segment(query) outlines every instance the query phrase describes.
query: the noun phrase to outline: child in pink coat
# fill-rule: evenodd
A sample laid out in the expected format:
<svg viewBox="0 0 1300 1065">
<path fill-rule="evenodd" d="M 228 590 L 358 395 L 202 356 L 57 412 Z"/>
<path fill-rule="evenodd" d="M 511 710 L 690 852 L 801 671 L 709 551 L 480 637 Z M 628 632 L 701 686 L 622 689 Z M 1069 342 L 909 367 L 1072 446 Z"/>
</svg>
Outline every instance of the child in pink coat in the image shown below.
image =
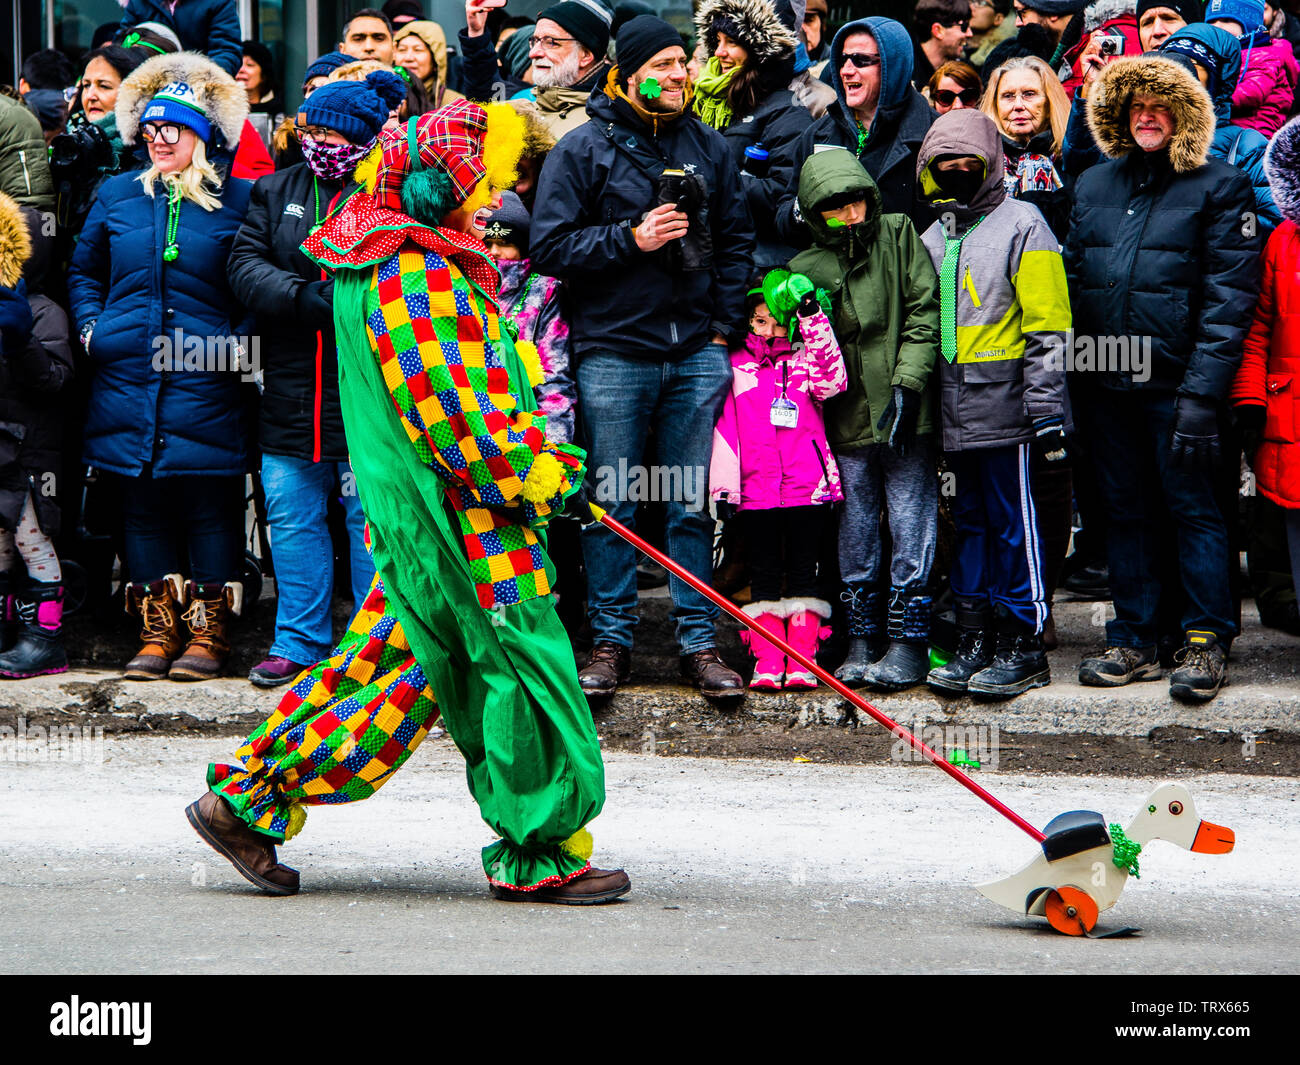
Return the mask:
<svg viewBox="0 0 1300 1065">
<path fill-rule="evenodd" d="M 847 388 L 847 375 L 839 345 L 808 278 L 773 269 L 747 298 L 750 329 L 743 346 L 730 354 L 734 381 L 715 430 L 710 485 L 720 516 L 737 511 L 743 515 L 753 600 L 743 609 L 766 630 L 781 636 L 807 657 L 814 659 L 832 608 L 816 594 L 816 556 L 833 504 L 843 499 L 838 470 L 827 441 L 821 403 Z M 741 633 L 757 660 L 750 689 L 771 690 L 816 688 L 814 676 L 756 633 Z"/>
</svg>

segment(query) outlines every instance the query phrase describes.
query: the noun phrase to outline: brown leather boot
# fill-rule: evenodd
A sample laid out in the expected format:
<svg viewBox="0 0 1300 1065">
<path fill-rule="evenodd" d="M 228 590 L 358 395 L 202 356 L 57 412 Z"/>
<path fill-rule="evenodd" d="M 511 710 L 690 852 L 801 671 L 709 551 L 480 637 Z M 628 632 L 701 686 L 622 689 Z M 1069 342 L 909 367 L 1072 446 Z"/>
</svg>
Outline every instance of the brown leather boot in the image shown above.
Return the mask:
<svg viewBox="0 0 1300 1065">
<path fill-rule="evenodd" d="M 717 699 L 741 698 L 745 693 L 745 686 L 741 676 L 723 663 L 713 647 L 680 657 L 680 670 L 683 677 L 693 683 L 705 697 Z"/>
<path fill-rule="evenodd" d="M 493 896 L 499 900 L 576 905 L 592 905 L 610 902 L 630 891 L 630 879 L 622 869 L 608 870 L 589 868 L 579 876 L 561 885 L 541 888 L 529 891 L 506 888 L 494 884 L 489 886 Z"/>
<path fill-rule="evenodd" d="M 159 580 L 148 583 L 128 583 L 125 590 L 126 613 L 140 618 L 142 647 L 135 657 L 126 664 L 124 672 L 125 679 L 152 680 L 166 677 L 172 662 L 181 651 L 181 611 L 184 607 L 185 584 L 180 574 L 169 574 Z"/>
<path fill-rule="evenodd" d="M 171 666 L 168 679 L 183 681 L 204 680 L 218 676 L 230 653 L 226 630 L 231 613 L 238 615 L 242 606 L 242 584 L 234 583 L 200 585 L 190 580 L 186 586 L 189 607 L 182 616 L 188 625 L 191 637 L 182 654 Z"/>
<path fill-rule="evenodd" d="M 584 694 L 591 696 L 609 696 L 615 692 L 619 684 L 627 681 L 630 675 L 630 648 L 610 642 L 598 642 L 593 646 L 587 665 L 577 674 Z"/>
<path fill-rule="evenodd" d="M 270 839 L 255 832 L 236 816 L 225 801 L 212 791 L 208 791 L 186 809 L 187 819 L 201 838 L 232 863 L 240 874 L 267 894 L 281 896 L 296 894 L 299 889 L 299 875 L 296 870 L 278 863 L 276 849 Z"/>
</svg>

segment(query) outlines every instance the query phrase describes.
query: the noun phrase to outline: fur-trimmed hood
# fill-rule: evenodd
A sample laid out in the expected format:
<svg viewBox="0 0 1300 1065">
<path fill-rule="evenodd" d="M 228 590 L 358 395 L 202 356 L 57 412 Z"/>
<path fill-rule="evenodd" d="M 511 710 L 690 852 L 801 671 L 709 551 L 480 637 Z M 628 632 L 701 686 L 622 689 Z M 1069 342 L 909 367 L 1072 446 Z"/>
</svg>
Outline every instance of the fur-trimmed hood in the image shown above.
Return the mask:
<svg viewBox="0 0 1300 1065">
<path fill-rule="evenodd" d="M 1107 65 L 1089 95 L 1087 112 L 1089 126 L 1098 145 L 1110 159 L 1122 158 L 1138 150 L 1129 130 L 1128 109 L 1133 96 L 1140 92 L 1168 102 L 1174 122 L 1174 130 L 1168 149 L 1169 162 L 1176 173 L 1186 173 L 1206 164 L 1216 126 L 1213 105 L 1207 92 L 1187 69 L 1172 59 L 1145 55 L 1137 57 L 1121 57 Z"/>
<path fill-rule="evenodd" d="M 32 253 L 32 244 L 28 227 L 21 207 L 8 195 L 0 192 L 0 287 L 13 288 L 23 276 L 23 267 Z"/>
<path fill-rule="evenodd" d="M 205 56 L 195 53 L 182 52 L 151 57 L 129 75 L 120 86 L 115 110 L 119 134 L 126 145 L 135 144 L 141 117 L 152 98 L 171 81 L 182 81 L 190 86 L 212 125 L 232 150 L 238 144 L 249 109 L 246 92 L 232 77 Z"/>
<path fill-rule="evenodd" d="M 1088 34 L 1099 28 L 1105 23 L 1128 15 L 1136 19 L 1137 0 L 1094 0 L 1084 11 L 1083 33 Z"/>
<path fill-rule="evenodd" d="M 1300 118 L 1294 118 L 1286 123 L 1271 140 L 1264 157 L 1264 170 L 1276 205 L 1282 216 L 1296 225 L 1300 225 Z"/>
<path fill-rule="evenodd" d="M 720 20 L 732 23 L 736 31 L 733 37 L 746 49 L 756 67 L 766 65 L 773 61 L 793 56 L 797 41 L 791 31 L 781 22 L 770 0 L 704 0 L 695 14 L 695 23 L 698 36 L 705 44 L 710 56 L 715 52 L 718 41 L 718 29 L 716 24 Z"/>
</svg>

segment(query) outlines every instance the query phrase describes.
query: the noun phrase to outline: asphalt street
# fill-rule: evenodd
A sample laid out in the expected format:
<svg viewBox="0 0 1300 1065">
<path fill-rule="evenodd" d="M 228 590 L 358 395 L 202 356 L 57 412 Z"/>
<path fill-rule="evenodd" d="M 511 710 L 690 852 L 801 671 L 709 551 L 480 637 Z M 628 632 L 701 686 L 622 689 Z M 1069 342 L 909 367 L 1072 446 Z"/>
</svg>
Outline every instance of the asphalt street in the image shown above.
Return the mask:
<svg viewBox="0 0 1300 1065">
<path fill-rule="evenodd" d="M 201 793 L 206 763 L 230 758 L 236 742 L 222 737 L 109 739 L 102 762 L 5 762 L 0 772 L 0 971 L 22 973 L 701 972 L 1295 972 L 1300 969 L 1300 907 L 1296 903 L 1300 780 L 1232 775 L 1184 777 L 1202 817 L 1235 829 L 1238 847 L 1230 855 L 1201 855 L 1156 842 L 1141 854 L 1142 875 L 1102 919 L 1102 928 L 1137 925 L 1143 933 L 1131 939 L 1081 940 L 1059 936 L 1040 921 L 1001 910 L 974 893 L 971 884 L 1014 872 L 1034 855 L 1033 842 L 930 767 L 827 765 L 614 754 L 607 757 L 608 801 L 594 825 L 597 864 L 625 866 L 634 889 L 619 905 L 584 908 L 496 902 L 487 893 L 477 849 L 492 841 L 465 789 L 463 764 L 446 738 L 430 740 L 376 797 L 351 807 L 312 808 L 304 831 L 281 855 L 302 872 L 303 893 L 284 899 L 261 897 L 188 828 L 182 809 Z M 1126 824 L 1156 780 L 984 774 L 980 780 L 1035 825 L 1068 808 L 1091 808 Z"/>
</svg>

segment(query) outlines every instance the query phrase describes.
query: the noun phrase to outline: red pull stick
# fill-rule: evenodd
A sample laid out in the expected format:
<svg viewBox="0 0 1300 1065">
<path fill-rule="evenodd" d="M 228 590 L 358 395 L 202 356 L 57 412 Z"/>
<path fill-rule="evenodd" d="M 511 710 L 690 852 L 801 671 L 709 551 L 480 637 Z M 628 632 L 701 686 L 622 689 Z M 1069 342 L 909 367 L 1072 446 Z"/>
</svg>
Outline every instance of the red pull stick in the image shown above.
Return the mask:
<svg viewBox="0 0 1300 1065">
<path fill-rule="evenodd" d="M 904 739 L 929 762 L 946 773 L 1039 843 L 1044 841 L 1045 835 L 1021 817 L 967 775 L 940 757 L 923 742 L 778 636 L 763 628 L 727 599 L 614 519 L 594 503 L 589 506 L 598 521 L 705 596 L 741 623 L 778 647 L 788 656 L 808 669 L 831 689 L 895 734 Z"/>
</svg>

